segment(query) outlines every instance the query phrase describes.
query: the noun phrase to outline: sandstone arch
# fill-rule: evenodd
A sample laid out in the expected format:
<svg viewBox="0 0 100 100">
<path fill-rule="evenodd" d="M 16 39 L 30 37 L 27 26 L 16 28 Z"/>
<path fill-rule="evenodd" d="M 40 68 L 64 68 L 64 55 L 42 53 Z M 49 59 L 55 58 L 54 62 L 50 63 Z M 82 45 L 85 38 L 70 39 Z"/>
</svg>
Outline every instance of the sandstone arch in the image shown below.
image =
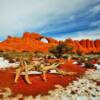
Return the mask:
<svg viewBox="0 0 100 100">
<path fill-rule="evenodd" d="M 49 43 L 48 39 L 45 38 L 45 37 L 41 37 L 43 38 L 40 38 L 40 41 L 45 43 Z"/>
</svg>

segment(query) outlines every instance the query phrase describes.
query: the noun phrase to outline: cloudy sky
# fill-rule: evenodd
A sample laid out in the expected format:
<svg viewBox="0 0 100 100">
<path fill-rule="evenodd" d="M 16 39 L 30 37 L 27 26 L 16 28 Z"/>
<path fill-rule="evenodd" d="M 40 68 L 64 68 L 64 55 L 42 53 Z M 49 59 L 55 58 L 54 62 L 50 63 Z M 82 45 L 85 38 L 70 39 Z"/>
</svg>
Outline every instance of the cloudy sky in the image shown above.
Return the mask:
<svg viewBox="0 0 100 100">
<path fill-rule="evenodd" d="M 43 35 L 56 38 L 61 40 L 67 38 L 80 39 L 84 38 L 95 39 L 100 38 L 100 0 L 0 0 L 0 41 L 4 40 L 8 35 L 17 36 L 22 36 L 23 32 L 27 31 L 30 32 L 37 32 Z"/>
</svg>

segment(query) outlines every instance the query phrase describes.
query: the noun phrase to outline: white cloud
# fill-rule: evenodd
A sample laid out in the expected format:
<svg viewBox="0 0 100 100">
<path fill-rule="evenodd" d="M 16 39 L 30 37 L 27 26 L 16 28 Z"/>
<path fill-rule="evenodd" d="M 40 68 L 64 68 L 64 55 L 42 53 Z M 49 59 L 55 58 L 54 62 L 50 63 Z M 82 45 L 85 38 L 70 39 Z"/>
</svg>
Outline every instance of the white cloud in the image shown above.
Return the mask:
<svg viewBox="0 0 100 100">
<path fill-rule="evenodd" d="M 66 34 L 59 37 L 54 37 L 59 40 L 63 40 L 67 38 L 71 38 L 75 40 L 88 39 L 93 39 L 94 40 L 98 38 L 99 40 L 100 34 L 100 30 L 93 30 L 89 31 L 82 31 L 75 33 L 67 34 L 66 32 Z M 73 34 L 74 34 L 74 35 L 73 36 Z"/>
<path fill-rule="evenodd" d="M 100 4 L 97 5 L 92 9 L 91 10 L 94 15 L 100 12 Z"/>
<path fill-rule="evenodd" d="M 35 30 L 37 27 L 37 29 L 42 26 L 48 23 L 53 19 L 59 18 L 60 16 L 64 14 L 69 15 L 78 10 L 82 9 L 86 6 L 88 5 L 91 0 L 59 0 L 0 0 L 0 34 L 1 32 L 0 36 L 7 36 L 9 34 L 13 34 L 13 35 L 17 33 L 17 32 L 30 31 L 32 31 L 29 29 Z"/>
</svg>

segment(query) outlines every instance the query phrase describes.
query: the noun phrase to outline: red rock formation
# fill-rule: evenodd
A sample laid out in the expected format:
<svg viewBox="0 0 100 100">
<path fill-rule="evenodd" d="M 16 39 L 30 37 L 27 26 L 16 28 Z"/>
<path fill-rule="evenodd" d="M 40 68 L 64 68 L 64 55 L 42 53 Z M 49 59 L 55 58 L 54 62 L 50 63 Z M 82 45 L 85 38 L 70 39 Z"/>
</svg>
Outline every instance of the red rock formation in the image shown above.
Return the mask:
<svg viewBox="0 0 100 100">
<path fill-rule="evenodd" d="M 63 41 L 58 41 L 52 38 L 43 36 L 41 34 L 35 33 L 31 32 L 33 33 L 25 32 L 22 37 L 17 37 L 7 36 L 9 37 L 5 40 L 1 42 L 0 43 L 0 51 L 15 51 L 19 52 L 26 51 L 35 51 L 33 52 L 37 51 L 48 52 L 48 50 L 50 47 L 58 45 L 58 44 Z M 82 40 L 78 41 L 78 40 L 67 39 L 63 42 L 66 44 L 73 47 L 73 48 L 72 52 L 77 53 L 90 53 L 94 52 L 92 53 L 100 52 L 100 39 L 93 41 L 88 39 L 86 40 Z M 49 42 L 47 43 L 46 43 L 40 40 L 43 38 L 45 39 Z"/>
<path fill-rule="evenodd" d="M 60 43 L 58 41 L 51 38 L 48 38 L 41 35 L 37 33 L 32 33 L 26 32 L 22 35 L 24 36 L 20 38 L 18 37 L 14 37 L 8 36 L 8 38 L 7 39 L 0 43 L 0 51 L 16 51 L 20 52 L 25 51 L 39 51 L 48 52 L 48 49 L 53 46 L 57 45 L 57 43 Z M 43 38 L 47 39 L 48 43 L 43 42 L 42 43 L 41 38 Z"/>
<path fill-rule="evenodd" d="M 94 41 L 88 39 L 84 40 L 79 40 L 81 41 L 75 40 L 71 40 L 73 39 L 67 40 L 69 39 L 65 40 L 65 44 L 66 43 L 70 45 L 70 43 L 73 47 L 73 52 L 76 53 L 80 53 L 78 52 L 83 53 L 96 53 L 100 52 L 100 40 L 99 39 Z"/>
<path fill-rule="evenodd" d="M 100 39 L 98 39 L 94 41 L 94 45 L 96 49 L 95 50 L 96 52 L 100 52 Z"/>
</svg>

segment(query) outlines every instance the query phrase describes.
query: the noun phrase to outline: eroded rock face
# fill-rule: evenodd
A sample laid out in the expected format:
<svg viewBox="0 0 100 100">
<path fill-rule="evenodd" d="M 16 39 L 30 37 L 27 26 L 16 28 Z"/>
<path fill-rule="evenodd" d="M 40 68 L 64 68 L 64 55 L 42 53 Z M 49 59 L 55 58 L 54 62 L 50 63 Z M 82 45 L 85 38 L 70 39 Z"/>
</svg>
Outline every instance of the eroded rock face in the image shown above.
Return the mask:
<svg viewBox="0 0 100 100">
<path fill-rule="evenodd" d="M 41 35 L 37 33 L 33 33 L 25 32 L 22 37 L 14 37 L 8 36 L 8 38 L 0 43 L 0 51 L 15 51 L 19 52 L 26 51 L 35 51 L 33 52 L 38 51 L 48 52 L 48 49 L 53 46 L 56 46 L 59 42 L 58 41 L 51 38 L 48 38 Z M 47 39 L 48 43 L 46 43 L 42 41 L 41 42 L 41 38 L 43 38 Z"/>
<path fill-rule="evenodd" d="M 25 32 L 22 37 L 17 37 L 7 36 L 9 37 L 5 40 L 1 42 L 0 43 L 0 51 L 16 51 L 18 52 L 31 51 L 35 52 L 36 51 L 48 52 L 48 50 L 50 47 L 58 45 L 61 42 L 59 41 L 58 41 L 50 37 L 47 37 L 43 36 L 40 34 L 32 32 L 33 33 L 27 32 Z M 73 48 L 72 52 L 77 53 L 81 52 L 82 53 L 89 53 L 94 52 L 92 53 L 100 52 L 100 39 L 98 39 L 94 41 L 88 39 L 86 40 L 82 40 L 78 41 L 78 40 L 67 39 L 63 42 L 66 44 L 68 44 L 68 45 L 73 47 Z M 46 39 L 47 41 L 48 42 L 44 42 L 40 40 L 42 39 Z"/>
<path fill-rule="evenodd" d="M 100 52 L 100 40 L 98 39 L 94 41 L 93 40 L 85 39 L 87 40 L 82 40 L 78 41 L 78 40 L 67 39 L 66 41 L 65 39 L 65 43 L 69 44 L 69 46 L 72 45 L 73 47 L 73 52 L 76 53 L 80 53 L 78 52 L 83 53 L 96 53 Z"/>
</svg>

